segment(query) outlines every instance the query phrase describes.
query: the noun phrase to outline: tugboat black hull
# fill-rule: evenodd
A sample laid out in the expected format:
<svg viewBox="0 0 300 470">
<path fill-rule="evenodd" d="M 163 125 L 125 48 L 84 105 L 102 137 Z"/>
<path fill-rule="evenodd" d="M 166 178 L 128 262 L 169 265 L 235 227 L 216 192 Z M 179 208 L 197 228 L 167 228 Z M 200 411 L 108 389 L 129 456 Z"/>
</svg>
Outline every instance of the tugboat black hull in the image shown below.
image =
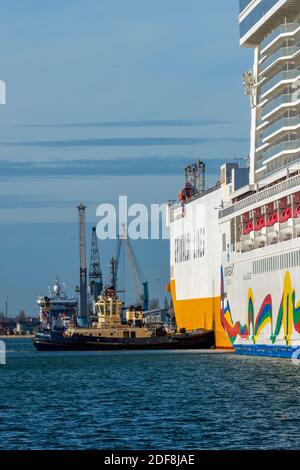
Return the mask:
<svg viewBox="0 0 300 470">
<path fill-rule="evenodd" d="M 192 332 L 163 336 L 157 336 L 149 338 L 134 338 L 130 339 L 116 338 L 101 338 L 90 336 L 64 337 L 63 333 L 50 331 L 38 332 L 33 339 L 33 343 L 37 350 L 42 351 L 85 351 L 108 350 L 146 350 L 193 349 L 206 349 L 214 346 L 214 335 L 212 331 L 201 330 L 197 330 Z"/>
</svg>

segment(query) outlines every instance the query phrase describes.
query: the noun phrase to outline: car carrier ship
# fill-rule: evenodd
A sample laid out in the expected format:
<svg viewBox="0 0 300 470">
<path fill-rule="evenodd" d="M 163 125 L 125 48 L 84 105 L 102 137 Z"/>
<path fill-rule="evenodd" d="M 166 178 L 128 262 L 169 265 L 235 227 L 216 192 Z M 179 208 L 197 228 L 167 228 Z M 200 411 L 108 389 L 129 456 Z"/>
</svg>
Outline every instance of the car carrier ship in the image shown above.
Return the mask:
<svg viewBox="0 0 300 470">
<path fill-rule="evenodd" d="M 170 231 L 170 281 L 168 288 L 172 296 L 178 327 L 187 329 L 204 328 L 215 330 L 216 347 L 232 349 L 241 354 L 267 355 L 285 357 L 300 353 L 300 4 L 299 0 L 240 0 L 240 45 L 254 50 L 254 67 L 243 75 L 245 89 L 250 98 L 251 110 L 250 151 L 248 168 L 242 168 L 236 163 L 224 163 L 220 170 L 220 181 L 214 188 L 204 189 L 204 165 L 201 161 L 186 168 L 186 185 L 179 194 L 178 203 L 169 203 L 168 214 L 168 223 Z"/>
</svg>

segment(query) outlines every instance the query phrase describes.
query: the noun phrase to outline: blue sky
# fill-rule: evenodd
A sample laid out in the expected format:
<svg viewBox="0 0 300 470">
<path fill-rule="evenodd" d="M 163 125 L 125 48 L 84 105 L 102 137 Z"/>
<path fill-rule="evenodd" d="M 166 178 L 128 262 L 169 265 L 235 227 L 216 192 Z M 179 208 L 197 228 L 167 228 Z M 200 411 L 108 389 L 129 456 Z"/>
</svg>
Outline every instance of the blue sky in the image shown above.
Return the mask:
<svg viewBox="0 0 300 470">
<path fill-rule="evenodd" d="M 1 79 L 7 83 L 7 104 L 0 107 L 0 170 L 1 270 L 0 311 L 7 294 L 12 313 L 23 307 L 30 313 L 36 312 L 35 296 L 44 291 L 57 273 L 72 286 L 78 283 L 77 265 L 78 259 L 75 204 L 82 201 L 88 204 L 88 223 L 96 223 L 95 207 L 102 202 L 115 202 L 120 194 L 127 194 L 131 202 L 161 202 L 175 198 L 183 182 L 183 167 L 188 162 L 201 157 L 207 164 L 209 185 L 218 178 L 218 168 L 221 162 L 248 155 L 249 117 L 248 101 L 243 92 L 241 74 L 252 65 L 252 51 L 239 49 L 238 0 L 206 2 L 202 0 L 75 0 L 2 0 L 1 5 Z M 168 245 L 164 242 L 148 242 L 148 251 L 137 242 L 136 248 L 153 296 L 163 297 L 164 285 L 168 277 Z M 104 271 L 113 247 L 110 243 L 101 243 Z"/>
</svg>

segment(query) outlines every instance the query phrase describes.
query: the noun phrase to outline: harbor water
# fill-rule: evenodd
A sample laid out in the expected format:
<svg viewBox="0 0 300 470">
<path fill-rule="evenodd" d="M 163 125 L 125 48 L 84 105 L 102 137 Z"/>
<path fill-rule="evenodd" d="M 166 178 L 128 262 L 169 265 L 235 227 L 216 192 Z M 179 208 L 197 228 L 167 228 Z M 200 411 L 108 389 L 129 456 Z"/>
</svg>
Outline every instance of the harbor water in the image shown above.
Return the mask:
<svg viewBox="0 0 300 470">
<path fill-rule="evenodd" d="M 35 350 L 30 339 L 6 339 L 7 363 L 0 366 L 0 449 L 9 449 L 185 449 L 300 449 L 300 368 L 290 360 L 240 356 L 197 351 L 129 352 L 63 352 L 42 353 Z"/>
</svg>

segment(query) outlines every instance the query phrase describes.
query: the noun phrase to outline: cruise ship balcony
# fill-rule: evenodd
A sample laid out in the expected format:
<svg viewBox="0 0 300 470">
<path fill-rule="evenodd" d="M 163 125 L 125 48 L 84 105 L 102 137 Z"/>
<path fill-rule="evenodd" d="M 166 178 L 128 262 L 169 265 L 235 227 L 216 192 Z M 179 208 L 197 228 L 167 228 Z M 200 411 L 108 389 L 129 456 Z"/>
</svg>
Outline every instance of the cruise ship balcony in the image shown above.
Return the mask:
<svg viewBox="0 0 300 470">
<path fill-rule="evenodd" d="M 272 140 L 275 136 L 279 136 L 281 133 L 291 131 L 297 131 L 300 127 L 300 115 L 296 115 L 298 116 L 289 117 L 285 117 L 275 122 L 268 127 L 261 133 L 262 143 L 266 143 L 267 141 Z"/>
<path fill-rule="evenodd" d="M 264 164 L 282 155 L 287 154 L 295 154 L 299 153 L 300 155 L 300 138 L 295 140 L 283 141 L 273 146 L 269 149 L 264 152 L 262 157 Z"/>
<path fill-rule="evenodd" d="M 277 50 L 269 57 L 261 63 L 260 67 L 260 71 L 259 75 L 263 75 L 273 70 L 276 66 L 279 67 L 281 66 L 283 62 L 294 60 L 300 55 L 300 47 L 298 44 L 293 46 L 286 46 L 282 47 Z"/>
<path fill-rule="evenodd" d="M 298 32 L 300 31 L 300 19 L 298 21 L 281 25 L 274 30 L 262 41 L 261 46 L 261 54 L 269 52 L 270 48 L 274 47 L 279 41 L 283 39 L 287 39 L 294 36 Z"/>
<path fill-rule="evenodd" d="M 269 119 L 275 115 L 279 112 L 286 108 L 288 109 L 294 107 L 296 110 L 299 106 L 300 102 L 300 88 L 295 91 L 296 92 L 281 95 L 270 101 L 266 103 L 261 112 L 262 121 L 268 119 Z"/>
<path fill-rule="evenodd" d="M 278 93 L 280 87 L 284 87 L 287 85 L 292 84 L 300 80 L 300 69 L 294 69 L 286 71 L 282 71 L 275 75 L 269 80 L 264 83 L 260 87 L 260 103 L 266 98 L 270 97 L 273 93 Z"/>
<path fill-rule="evenodd" d="M 240 24 L 240 45 L 247 47 L 254 47 L 262 43 L 265 51 L 281 35 L 293 34 L 298 22 L 299 12 L 299 0 L 261 0 L 251 5 L 251 2 L 245 2 L 244 10 L 240 8 L 240 14 L 239 18 Z M 283 18 L 287 18 L 287 23 L 283 25 Z"/>
</svg>

